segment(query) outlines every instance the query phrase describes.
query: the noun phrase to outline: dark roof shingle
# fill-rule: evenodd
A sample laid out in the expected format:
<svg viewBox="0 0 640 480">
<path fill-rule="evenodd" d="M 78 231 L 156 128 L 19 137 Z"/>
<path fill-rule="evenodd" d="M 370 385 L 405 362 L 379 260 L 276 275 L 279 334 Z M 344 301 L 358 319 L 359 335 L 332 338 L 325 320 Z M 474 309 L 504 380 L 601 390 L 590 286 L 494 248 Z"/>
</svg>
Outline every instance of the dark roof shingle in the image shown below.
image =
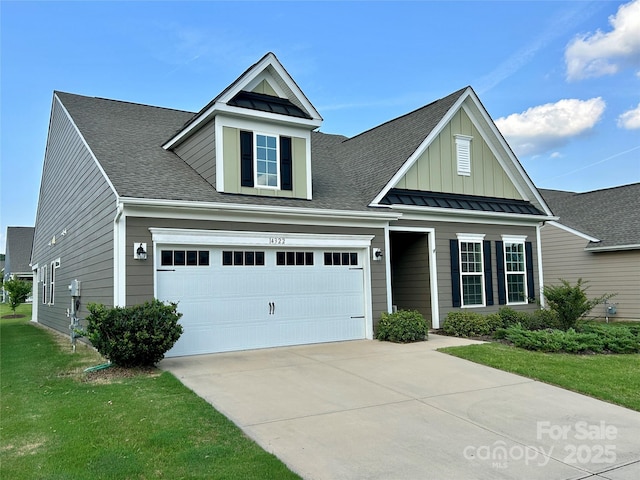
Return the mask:
<svg viewBox="0 0 640 480">
<path fill-rule="evenodd" d="M 600 240 L 600 242 L 591 242 L 587 248 L 612 247 L 618 247 L 634 245 L 640 246 L 640 183 L 626 185 L 581 193 L 543 189 L 539 190 L 555 215 L 559 217 L 559 222 L 567 226 Z"/>
</svg>

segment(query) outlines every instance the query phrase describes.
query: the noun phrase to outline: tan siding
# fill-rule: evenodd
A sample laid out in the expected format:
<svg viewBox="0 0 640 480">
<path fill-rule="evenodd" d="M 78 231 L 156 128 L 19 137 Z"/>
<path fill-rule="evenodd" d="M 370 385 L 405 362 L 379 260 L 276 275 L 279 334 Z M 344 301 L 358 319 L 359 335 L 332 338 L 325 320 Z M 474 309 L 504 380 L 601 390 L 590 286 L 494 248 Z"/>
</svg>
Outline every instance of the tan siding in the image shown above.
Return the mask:
<svg viewBox="0 0 640 480">
<path fill-rule="evenodd" d="M 585 239 L 547 223 L 542 229 L 541 236 L 543 247 L 543 262 L 545 285 L 559 284 L 559 278 L 574 283 L 580 278 L 588 282 L 587 296 L 595 297 L 608 293 L 618 293 L 610 302 L 617 303 L 617 314 L 612 318 L 640 320 L 640 250 L 634 250 L 614 252 L 589 252 L 584 250 L 588 242 Z M 593 317 L 604 317 L 604 306 L 597 306 L 589 315 Z"/>
<path fill-rule="evenodd" d="M 228 193 L 239 193 L 241 180 L 240 173 L 240 153 L 239 146 L 240 138 L 239 129 L 228 127 L 223 127 L 223 148 L 224 164 L 224 191 Z"/>
<path fill-rule="evenodd" d="M 284 233 L 312 233 L 335 234 L 375 235 L 372 244 L 372 248 L 381 248 L 384 252 L 384 231 L 377 229 L 349 227 L 328 227 L 241 223 L 170 219 L 158 219 L 127 217 L 127 225 L 126 244 L 131 246 L 135 242 L 146 242 L 151 247 L 152 241 L 149 227 L 191 229 L 249 231 L 276 231 Z M 134 260 L 132 254 L 127 253 L 126 265 L 127 275 L 126 304 L 130 305 L 145 302 L 153 297 L 153 250 L 149 247 L 149 256 L 147 261 L 143 262 Z M 382 312 L 387 310 L 385 262 L 371 262 L 371 276 L 373 321 L 377 323 Z"/>
<path fill-rule="evenodd" d="M 177 154 L 206 180 L 215 187 L 216 181 L 215 174 L 216 170 L 215 163 L 215 123 L 212 121 L 206 125 L 175 149 L 175 153 Z"/>
<path fill-rule="evenodd" d="M 223 127 L 223 136 L 225 193 L 237 193 L 262 196 L 296 198 L 307 198 L 307 177 L 306 142 L 304 138 L 292 137 L 292 145 L 293 165 L 292 163 L 294 185 L 292 191 L 268 189 L 262 189 L 246 187 L 241 186 L 241 173 L 239 143 L 239 129 L 231 127 Z"/>
<path fill-rule="evenodd" d="M 431 322 L 431 304 L 430 277 L 428 249 L 428 238 L 426 234 L 406 234 L 398 232 L 392 232 L 391 237 L 392 290 L 393 298 L 392 302 L 398 309 L 417 310 L 427 319 Z"/>
<path fill-rule="evenodd" d="M 35 283 L 33 287 L 39 289 L 38 322 L 68 334 L 69 319 L 65 316 L 70 304 L 68 285 L 76 278 L 82 282 L 80 318 L 86 316 L 86 305 L 91 302 L 113 305 L 113 222 L 116 210 L 116 197 L 62 109 L 55 101 L 52 113 L 50 133 L 48 137 L 38 204 L 32 261 L 41 267 L 47 265 L 48 270 L 52 261 L 60 258 L 60 267 L 57 271 L 55 289 L 55 305 L 45 305 L 41 303 L 42 282 Z M 51 242 L 55 235 L 56 242 Z"/>
<path fill-rule="evenodd" d="M 520 194 L 503 169 L 482 136 L 469 117 L 463 110 L 459 110 L 452 118 L 449 124 L 444 126 L 442 130 L 402 178 L 396 184 L 396 188 L 496 197 L 521 199 Z M 471 144 L 471 176 L 462 176 L 457 174 L 457 165 L 455 139 L 456 134 L 467 135 L 473 137 Z"/>
<path fill-rule="evenodd" d="M 498 305 L 497 270 L 497 262 L 495 252 L 495 241 L 503 240 L 501 235 L 527 235 L 526 241 L 531 241 L 533 245 L 534 285 L 536 300 L 538 296 L 539 282 L 535 226 L 528 227 L 501 225 L 475 224 L 466 224 L 443 222 L 432 222 L 426 226 L 424 222 L 410 221 L 400 221 L 397 226 L 418 227 L 423 227 L 427 226 L 435 228 L 436 266 L 438 281 L 438 298 L 440 325 L 450 311 L 468 310 L 483 313 L 495 312 L 504 305 Z M 461 309 L 452 307 L 451 273 L 450 268 L 450 252 L 449 239 L 457 239 L 456 233 L 485 234 L 485 239 L 491 242 L 492 281 L 494 296 L 494 305 L 485 307 Z M 535 304 L 515 305 L 509 307 L 519 310 L 533 311 L 539 307 Z"/>
</svg>

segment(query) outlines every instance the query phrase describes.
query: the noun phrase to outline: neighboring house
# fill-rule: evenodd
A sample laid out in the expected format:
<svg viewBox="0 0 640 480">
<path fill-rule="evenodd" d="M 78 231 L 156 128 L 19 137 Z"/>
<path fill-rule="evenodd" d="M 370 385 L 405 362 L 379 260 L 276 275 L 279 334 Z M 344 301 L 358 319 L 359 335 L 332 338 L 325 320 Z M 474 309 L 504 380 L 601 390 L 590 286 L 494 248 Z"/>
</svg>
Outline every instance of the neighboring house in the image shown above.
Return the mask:
<svg viewBox="0 0 640 480">
<path fill-rule="evenodd" d="M 462 309 L 489 313 L 506 304 L 518 309 L 535 309 L 541 282 L 539 226 L 553 216 L 470 86 L 352 138 L 318 132 L 322 117 L 273 54 L 268 53 L 197 113 L 54 92 L 37 215 L 33 263 L 38 272 L 39 297 L 33 318 L 60 331 L 68 331 L 69 283 L 75 278 L 81 282 L 81 316 L 88 301 L 127 306 L 155 298 L 177 302 L 185 331 L 169 356 L 365 338 L 372 338 L 380 313 L 400 309 L 419 309 L 436 329 L 450 311 Z"/>
<path fill-rule="evenodd" d="M 33 272 L 30 264 L 34 235 L 34 227 L 7 227 L 5 253 L 5 258 L 3 276 L 4 281 L 11 279 L 18 279 L 33 283 Z M 3 291 L 3 298 L 7 297 Z M 32 301 L 30 297 L 27 301 Z"/>
<path fill-rule="evenodd" d="M 543 265 L 546 284 L 557 284 L 561 278 L 574 283 L 580 278 L 587 281 L 587 293 L 590 298 L 609 293 L 617 293 L 607 304 L 595 307 L 589 315 L 595 317 L 606 317 L 605 309 L 613 305 L 617 313 L 608 316 L 620 319 L 640 319 L 640 183 L 611 188 L 581 193 L 553 190 L 540 190 L 547 203 L 560 220 L 547 222 L 541 230 L 543 249 Z"/>
</svg>

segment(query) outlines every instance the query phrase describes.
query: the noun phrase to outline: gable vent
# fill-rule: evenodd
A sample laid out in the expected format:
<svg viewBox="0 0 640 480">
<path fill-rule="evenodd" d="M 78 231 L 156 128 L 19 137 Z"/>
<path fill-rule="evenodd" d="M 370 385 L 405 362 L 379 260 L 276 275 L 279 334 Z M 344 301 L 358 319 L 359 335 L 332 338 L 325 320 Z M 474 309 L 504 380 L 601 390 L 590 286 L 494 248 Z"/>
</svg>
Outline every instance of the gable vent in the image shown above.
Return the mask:
<svg viewBox="0 0 640 480">
<path fill-rule="evenodd" d="M 471 143 L 472 137 L 463 135 L 455 135 L 457 163 L 457 175 L 470 176 L 471 174 Z"/>
</svg>

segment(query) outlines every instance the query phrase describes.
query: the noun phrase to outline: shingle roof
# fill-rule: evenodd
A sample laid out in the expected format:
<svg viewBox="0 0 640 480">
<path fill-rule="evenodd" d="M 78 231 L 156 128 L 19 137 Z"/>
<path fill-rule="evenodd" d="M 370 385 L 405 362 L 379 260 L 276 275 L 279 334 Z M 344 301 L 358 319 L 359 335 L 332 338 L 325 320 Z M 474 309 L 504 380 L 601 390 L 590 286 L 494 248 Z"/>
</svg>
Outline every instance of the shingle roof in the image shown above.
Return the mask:
<svg viewBox="0 0 640 480">
<path fill-rule="evenodd" d="M 470 195 L 420 191 L 400 189 L 391 189 L 380 203 L 386 205 L 394 205 L 417 206 L 464 210 L 498 213 L 510 213 L 530 215 L 546 215 L 526 200 L 485 197 Z"/>
<path fill-rule="evenodd" d="M 6 248 L 6 264 L 10 271 L 5 271 L 6 276 L 13 273 L 30 273 L 32 270 L 30 266 L 34 232 L 34 227 L 7 227 Z"/>
<path fill-rule="evenodd" d="M 56 92 L 119 195 L 135 198 L 229 203 L 249 205 L 259 203 L 263 205 L 363 211 L 404 164 L 468 88 L 468 86 L 428 105 L 351 138 L 311 131 L 313 200 L 266 197 L 220 193 L 176 154 L 162 148 L 163 143 L 194 118 L 196 113 L 132 103 Z"/>
<path fill-rule="evenodd" d="M 569 227 L 599 239 L 601 242 L 590 242 L 587 248 L 618 247 L 633 245 L 640 246 L 640 183 L 636 183 L 617 187 L 580 193 L 556 190 L 539 189 L 539 190 L 555 215 L 559 216 L 559 222 Z"/>
<path fill-rule="evenodd" d="M 360 185 L 363 197 L 369 202 L 374 199 L 442 119 L 468 87 L 465 87 L 443 98 L 414 111 L 380 125 L 345 141 L 340 150 L 341 159 L 347 166 L 347 170 L 354 179 L 354 184 Z"/>
</svg>

